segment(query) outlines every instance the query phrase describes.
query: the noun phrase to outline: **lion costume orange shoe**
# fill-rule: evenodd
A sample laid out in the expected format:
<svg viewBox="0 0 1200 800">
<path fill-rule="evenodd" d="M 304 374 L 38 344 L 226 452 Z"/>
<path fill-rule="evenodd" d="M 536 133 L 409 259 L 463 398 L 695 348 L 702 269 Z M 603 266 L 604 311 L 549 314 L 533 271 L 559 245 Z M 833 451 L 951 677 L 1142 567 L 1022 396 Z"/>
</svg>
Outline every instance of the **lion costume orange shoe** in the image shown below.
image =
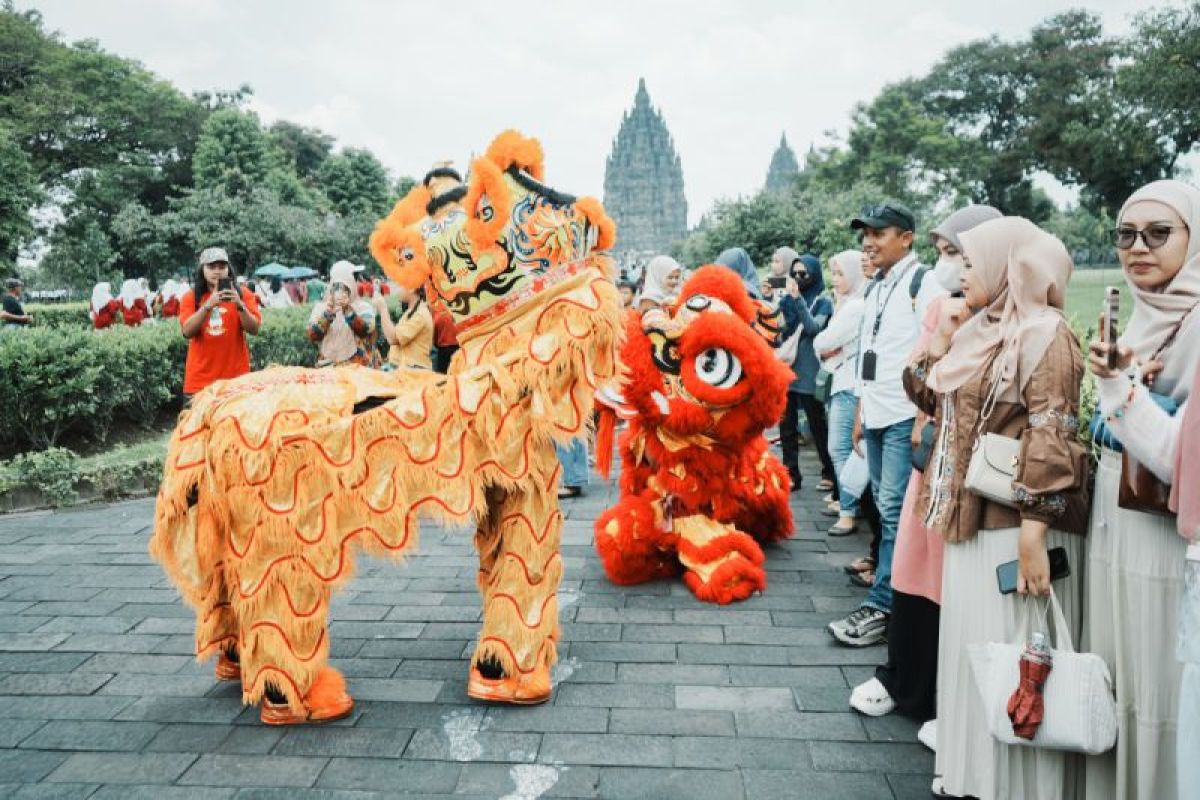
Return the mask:
<svg viewBox="0 0 1200 800">
<path fill-rule="evenodd" d="M 469 695 L 494 702 L 535 703 L 549 698 L 558 634 L 556 591 L 562 575 L 560 514 L 556 494 L 560 468 L 552 444 L 579 436 L 590 420 L 595 387 L 614 376 L 621 333 L 619 301 L 606 251 L 614 242 L 615 228 L 597 201 L 564 196 L 542 185 L 543 159 L 539 142 L 511 131 L 500 135 L 473 165 L 468 186 L 450 168 L 435 169 L 376 227 L 371 250 L 392 279 L 412 288 L 425 285 L 431 299 L 443 303 L 456 320 L 460 345 L 448 377 L 418 369 L 386 373 L 356 366 L 331 369 L 272 368 L 214 385 L 194 398 L 172 437 L 150 548 L 196 613 L 196 653 L 202 659 L 219 653 L 218 678 L 241 680 L 245 703 L 263 702 L 262 720 L 269 724 L 324 721 L 349 712 L 352 703 L 340 675 L 328 665 L 329 596 L 351 576 L 357 551 L 397 558 L 416 548 L 420 517 L 451 524 L 475 523 L 484 618 L 468 681 Z"/>
<path fill-rule="evenodd" d="M 672 319 L 660 328 L 644 330 L 637 314 L 627 316 L 627 337 L 620 354 L 626 370 L 619 397 L 600 393 L 608 403 L 597 444 L 599 467 L 606 474 L 609 467 L 613 410 L 630 421 L 619 445 L 621 457 L 620 501 L 596 520 L 595 543 L 609 578 L 623 586 L 675 575 L 682 569 L 687 586 L 699 600 L 726 604 L 765 589 L 764 555 L 758 543 L 787 538 L 794 532 L 789 504 L 790 482 L 785 468 L 769 451 L 762 431 L 777 422 L 784 409 L 791 373 L 756 329 L 760 311 L 735 274 L 719 266 L 704 266 L 683 287 Z"/>
</svg>

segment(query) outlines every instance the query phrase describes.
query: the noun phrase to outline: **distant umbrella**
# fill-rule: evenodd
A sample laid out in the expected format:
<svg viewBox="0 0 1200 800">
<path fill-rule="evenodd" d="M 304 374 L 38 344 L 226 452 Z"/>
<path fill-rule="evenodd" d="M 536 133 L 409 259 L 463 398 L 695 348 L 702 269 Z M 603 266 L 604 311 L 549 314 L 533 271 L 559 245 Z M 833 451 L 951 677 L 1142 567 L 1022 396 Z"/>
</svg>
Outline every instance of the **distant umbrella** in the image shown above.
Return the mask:
<svg viewBox="0 0 1200 800">
<path fill-rule="evenodd" d="M 255 269 L 254 275 L 260 277 L 287 277 L 291 269 L 276 262 L 272 262 Z"/>
</svg>

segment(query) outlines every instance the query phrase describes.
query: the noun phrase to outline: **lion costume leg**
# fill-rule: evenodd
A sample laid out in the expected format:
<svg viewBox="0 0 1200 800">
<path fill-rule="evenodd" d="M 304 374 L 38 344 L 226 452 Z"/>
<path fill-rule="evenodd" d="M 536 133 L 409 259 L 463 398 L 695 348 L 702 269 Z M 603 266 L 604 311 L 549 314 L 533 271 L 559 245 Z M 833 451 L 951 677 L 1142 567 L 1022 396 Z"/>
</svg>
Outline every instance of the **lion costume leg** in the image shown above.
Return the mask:
<svg viewBox="0 0 1200 800">
<path fill-rule="evenodd" d="M 490 489 L 487 515 L 476 532 L 476 544 L 480 557 L 478 584 L 483 603 L 483 623 L 476 652 L 473 656 L 467 694 L 477 699 L 520 704 L 540 703 L 549 699 L 552 688 L 550 670 L 557 659 L 556 642 L 559 637 L 557 591 L 562 578 L 561 541 L 562 521 L 552 481 L 544 491 Z"/>
<path fill-rule="evenodd" d="M 606 574 L 617 585 L 632 585 L 674 576 L 679 572 L 676 550 L 678 537 L 662 525 L 665 516 L 662 497 L 651 489 L 641 494 L 626 495 L 613 507 L 605 511 L 595 522 L 595 540 Z"/>
<path fill-rule="evenodd" d="M 699 600 L 724 604 L 745 599 L 755 592 L 766 589 L 766 575 L 761 565 L 765 562 L 765 556 L 754 539 L 730 525 L 719 523 L 704 515 L 697 514 L 675 519 L 674 526 L 679 535 L 679 557 L 686 570 L 684 577 L 685 583 Z"/>
</svg>

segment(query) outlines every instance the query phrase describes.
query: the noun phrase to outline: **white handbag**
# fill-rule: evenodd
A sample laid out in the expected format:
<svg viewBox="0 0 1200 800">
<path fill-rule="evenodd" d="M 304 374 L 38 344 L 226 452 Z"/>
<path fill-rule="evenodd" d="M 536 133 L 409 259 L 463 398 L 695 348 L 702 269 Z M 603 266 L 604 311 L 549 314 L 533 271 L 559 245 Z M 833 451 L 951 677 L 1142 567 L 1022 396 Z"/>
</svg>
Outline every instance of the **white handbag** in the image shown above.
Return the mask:
<svg viewBox="0 0 1200 800">
<path fill-rule="evenodd" d="M 1017 507 L 1013 485 L 1019 460 L 1020 440 L 993 433 L 987 433 L 976 438 L 964 482 L 966 489 L 990 501 L 1010 507 Z"/>
<path fill-rule="evenodd" d="M 1014 735 L 1006 704 L 1020 682 L 1019 661 L 1031 628 L 1029 619 L 1037 601 L 1031 597 L 1025 600 L 1027 610 L 1015 643 L 990 643 L 970 645 L 966 647 L 972 673 L 983 704 L 985 718 L 993 738 L 1004 744 L 1077 752 L 1095 755 L 1112 749 L 1117 739 L 1117 716 L 1111 676 L 1104 660 L 1095 654 L 1075 652 L 1070 632 L 1060 606 L 1052 590 L 1048 603 L 1054 625 L 1053 666 L 1043 690 L 1044 717 L 1032 741 Z"/>
<path fill-rule="evenodd" d="M 990 501 L 1013 508 L 1018 506 L 1012 484 L 1015 478 L 1019 461 L 1020 440 L 984 431 L 996 403 L 999 383 L 993 374 L 993 388 L 980 408 L 980 416 L 974 428 L 974 443 L 964 482 L 965 489 Z M 1002 353 L 997 363 L 1003 360 Z"/>
</svg>

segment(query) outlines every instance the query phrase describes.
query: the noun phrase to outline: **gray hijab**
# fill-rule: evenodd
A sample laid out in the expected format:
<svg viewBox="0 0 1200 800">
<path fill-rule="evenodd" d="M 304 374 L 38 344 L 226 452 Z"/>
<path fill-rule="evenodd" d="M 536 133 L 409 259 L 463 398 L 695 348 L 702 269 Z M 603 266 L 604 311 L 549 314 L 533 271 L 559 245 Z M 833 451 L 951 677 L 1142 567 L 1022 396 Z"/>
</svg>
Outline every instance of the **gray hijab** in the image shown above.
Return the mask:
<svg viewBox="0 0 1200 800">
<path fill-rule="evenodd" d="M 717 258 L 715 263 L 726 267 L 738 274 L 751 297 L 758 299 L 762 297 L 759 285 L 759 276 L 755 267 L 747 252 L 743 248 L 735 247 L 724 250 Z"/>
<path fill-rule="evenodd" d="M 963 246 L 959 237 L 964 232 L 972 229 L 985 222 L 1002 217 L 1002 213 L 995 208 L 988 205 L 969 205 L 954 212 L 929 233 L 931 242 L 938 238 L 944 239 L 950 243 L 961 253 Z"/>
</svg>

